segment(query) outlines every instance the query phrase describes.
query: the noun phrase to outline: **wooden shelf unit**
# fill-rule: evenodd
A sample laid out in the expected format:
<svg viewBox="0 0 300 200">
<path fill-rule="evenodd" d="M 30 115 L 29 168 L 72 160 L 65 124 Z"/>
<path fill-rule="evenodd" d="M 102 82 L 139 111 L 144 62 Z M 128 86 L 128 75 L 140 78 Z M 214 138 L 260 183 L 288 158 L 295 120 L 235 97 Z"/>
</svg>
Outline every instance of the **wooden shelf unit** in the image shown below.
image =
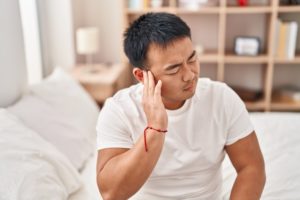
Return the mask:
<svg viewBox="0 0 300 200">
<path fill-rule="evenodd" d="M 278 8 L 278 12 L 281 13 L 295 13 L 300 12 L 300 6 L 279 6 Z"/>
<path fill-rule="evenodd" d="M 250 110 L 260 111 L 265 110 L 266 105 L 264 104 L 266 104 L 264 100 L 257 100 L 259 101 L 251 102 L 245 102 L 247 109 Z"/>
<path fill-rule="evenodd" d="M 237 63 L 246 64 L 259 63 L 257 64 L 264 63 L 268 63 L 268 56 L 263 54 L 256 56 L 238 56 L 234 54 L 226 54 L 224 60 L 225 63 Z"/>
<path fill-rule="evenodd" d="M 275 102 L 272 100 L 273 80 L 275 65 L 288 64 L 300 64 L 300 53 L 292 60 L 276 58 L 275 59 L 273 50 L 274 46 L 276 20 L 280 14 L 289 13 L 295 13 L 300 15 L 300 6 L 284 6 L 279 4 L 280 0 L 269 0 L 267 5 L 251 5 L 244 7 L 234 6 L 228 5 L 228 0 L 220 0 L 217 6 L 206 7 L 202 7 L 196 10 L 187 9 L 174 6 L 174 0 L 166 0 L 171 6 L 166 6 L 159 8 L 147 8 L 136 10 L 129 9 L 127 5 L 128 0 L 122 0 L 124 9 L 124 28 L 128 27 L 130 21 L 136 18 L 140 15 L 149 12 L 167 12 L 182 16 L 186 16 L 196 18 L 200 15 L 207 15 L 214 16 L 218 19 L 217 46 L 215 50 L 205 52 L 199 56 L 200 63 L 217 65 L 216 72 L 216 80 L 220 81 L 224 81 L 226 65 L 231 64 L 240 64 L 242 69 L 244 65 L 255 64 L 264 65 L 264 72 L 262 76 L 263 84 L 262 88 L 263 98 L 255 102 L 245 102 L 246 105 L 249 111 L 254 111 L 258 110 L 263 111 L 300 111 L 300 103 L 280 102 Z M 238 16 L 249 15 L 253 16 L 258 15 L 265 15 L 268 19 L 265 26 L 266 31 L 265 40 L 265 49 L 262 53 L 255 57 L 245 56 L 238 56 L 233 53 L 228 52 L 226 46 L 226 23 L 231 15 Z M 124 58 L 124 62 L 128 62 L 126 58 Z"/>
<path fill-rule="evenodd" d="M 295 55 L 297 56 L 293 59 L 292 60 L 280 58 L 275 58 L 274 61 L 275 64 L 300 64 L 300 55 Z"/>
<path fill-rule="evenodd" d="M 300 111 L 300 102 L 280 102 L 272 101 L 271 104 L 271 110 L 278 111 Z"/>
<path fill-rule="evenodd" d="M 271 13 L 272 11 L 272 7 L 270 6 L 250 6 L 246 7 L 226 7 L 225 12 L 228 14 L 252 14 L 267 13 Z"/>
<path fill-rule="evenodd" d="M 191 10 L 183 8 L 169 7 L 164 7 L 160 8 L 148 8 L 141 10 L 135 10 L 127 9 L 127 14 L 132 15 L 142 14 L 148 12 L 167 12 L 175 14 L 219 14 L 221 11 L 222 10 L 218 7 L 210 7 L 197 10 Z"/>
</svg>

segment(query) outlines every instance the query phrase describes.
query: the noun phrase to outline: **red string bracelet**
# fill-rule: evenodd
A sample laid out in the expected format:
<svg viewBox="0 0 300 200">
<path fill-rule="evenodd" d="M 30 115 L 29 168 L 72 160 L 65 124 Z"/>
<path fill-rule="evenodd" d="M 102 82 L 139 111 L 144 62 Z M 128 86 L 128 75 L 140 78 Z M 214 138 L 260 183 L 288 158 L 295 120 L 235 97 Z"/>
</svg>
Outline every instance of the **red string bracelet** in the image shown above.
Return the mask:
<svg viewBox="0 0 300 200">
<path fill-rule="evenodd" d="M 146 153 L 148 150 L 146 136 L 146 132 L 149 128 L 150 129 L 154 130 L 160 133 L 165 133 L 168 131 L 166 130 L 156 129 L 152 127 L 148 126 L 144 129 L 144 143 Z"/>
</svg>

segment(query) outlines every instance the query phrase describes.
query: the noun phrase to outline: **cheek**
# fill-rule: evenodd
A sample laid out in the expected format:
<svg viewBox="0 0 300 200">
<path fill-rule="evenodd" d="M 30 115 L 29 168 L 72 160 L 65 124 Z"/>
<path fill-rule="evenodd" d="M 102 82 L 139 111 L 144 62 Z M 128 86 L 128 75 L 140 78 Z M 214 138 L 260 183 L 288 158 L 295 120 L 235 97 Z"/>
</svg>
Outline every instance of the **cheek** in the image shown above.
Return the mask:
<svg viewBox="0 0 300 200">
<path fill-rule="evenodd" d="M 180 88 L 180 87 L 176 81 L 162 81 L 163 85 L 162 83 L 162 91 L 161 89 L 162 95 L 165 95 L 178 92 Z"/>
<path fill-rule="evenodd" d="M 168 94 L 170 89 L 169 87 L 169 83 L 166 81 L 162 80 L 162 83 L 161 94 L 164 95 Z"/>
</svg>

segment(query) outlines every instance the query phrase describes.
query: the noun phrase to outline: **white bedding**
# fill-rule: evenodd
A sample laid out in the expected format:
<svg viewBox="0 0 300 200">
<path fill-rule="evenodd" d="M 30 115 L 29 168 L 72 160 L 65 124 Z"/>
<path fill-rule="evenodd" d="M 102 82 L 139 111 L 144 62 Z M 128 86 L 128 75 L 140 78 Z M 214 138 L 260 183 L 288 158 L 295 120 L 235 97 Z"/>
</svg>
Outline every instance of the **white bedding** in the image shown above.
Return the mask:
<svg viewBox="0 0 300 200">
<path fill-rule="evenodd" d="M 96 132 L 95 128 L 99 110 L 96 104 L 80 85 L 65 72 L 57 68 L 52 75 L 37 85 L 30 87 L 27 93 L 14 105 L 5 109 L 0 107 L 0 200 L 40 200 L 44 199 L 55 200 L 64 200 L 68 199 L 75 200 L 92 199 L 97 200 L 98 193 L 94 173 L 96 164 L 95 158 L 90 156 L 94 153 L 96 137 Z"/>
<path fill-rule="evenodd" d="M 95 200 L 102 200 L 102 199 L 99 192 L 96 181 L 96 167 L 97 157 L 97 153 L 95 150 L 94 154 L 89 160 L 86 164 L 84 169 L 82 170 L 80 174 L 83 185 L 83 186 L 81 189 L 71 196 L 69 200 L 80 200 L 84 199 Z"/>
<path fill-rule="evenodd" d="M 7 108 L 7 110 L 17 117 L 21 121 L 47 141 L 52 144 L 69 159 L 74 166 L 79 170 L 83 167 L 86 161 L 93 153 L 96 143 L 96 132 L 95 128 L 99 112 L 99 108 L 94 101 L 80 85 L 67 73 L 60 68 L 56 68 L 52 74 L 41 82 L 31 86 L 26 94 L 15 104 Z"/>
<path fill-rule="evenodd" d="M 300 200 L 300 113 L 251 113 L 251 118 L 254 124 L 265 161 L 266 173 L 267 179 L 261 200 Z M 227 156 L 223 165 L 223 171 L 224 187 L 223 189 L 224 199 L 229 199 L 230 191 L 234 180 L 236 176 L 235 172 Z"/>
<path fill-rule="evenodd" d="M 50 143 L 43 139 L 35 132 L 28 128 L 14 116 L 4 109 L 0 109 L 0 122 L 1 120 L 0 130 L 0 200 L 40 200 L 44 199 L 51 200 L 102 200 L 97 188 L 96 179 L 96 168 L 97 152 L 90 158 L 83 169 L 80 174 L 69 160 Z"/>
<path fill-rule="evenodd" d="M 80 189 L 82 185 L 79 174 L 67 158 L 62 154 L 50 143 L 41 138 L 39 135 L 24 125 L 14 116 L 5 110 L 0 108 L 0 181 L 0 199 L 3 200 L 30 200 L 42 200 L 40 199 L 59 200 L 66 199 L 73 193 Z"/>
</svg>

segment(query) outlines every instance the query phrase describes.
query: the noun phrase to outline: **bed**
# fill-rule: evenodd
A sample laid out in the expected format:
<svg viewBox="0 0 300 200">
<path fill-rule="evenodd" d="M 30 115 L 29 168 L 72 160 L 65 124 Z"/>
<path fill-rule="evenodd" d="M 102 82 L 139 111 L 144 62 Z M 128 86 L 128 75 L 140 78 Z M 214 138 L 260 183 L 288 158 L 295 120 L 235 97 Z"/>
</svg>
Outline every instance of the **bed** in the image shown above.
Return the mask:
<svg viewBox="0 0 300 200">
<path fill-rule="evenodd" d="M 42 199 L 97 200 L 101 199 L 96 183 L 96 158 L 97 160 L 95 124 L 100 110 L 91 98 L 78 83 L 69 76 L 64 70 L 57 68 L 50 76 L 38 84 L 28 87 L 22 97 L 9 106 L 0 108 L 0 200 L 23 199 L 38 200 Z M 267 180 L 262 199 L 269 200 L 279 199 L 288 200 L 295 200 L 300 199 L 300 113 L 250 113 L 251 118 L 255 127 L 265 160 L 267 176 Z M 223 163 L 223 199 L 229 199 L 230 191 L 236 174 L 227 156 Z"/>
<path fill-rule="evenodd" d="M 66 72 L 60 68 L 56 68 L 52 74 L 41 82 L 31 86 L 27 86 L 21 97 L 17 101 L 12 99 L 9 106 L 0 106 L 0 200 L 27 199 L 34 200 L 49 199 L 58 200 L 62 199 L 79 200 L 86 199 L 97 200 L 101 199 L 97 188 L 96 179 L 96 161 L 97 153 L 95 141 L 96 141 L 96 132 L 95 128 L 98 115 L 100 110 L 96 104 L 84 89 Z"/>
<path fill-rule="evenodd" d="M 251 119 L 254 125 L 265 161 L 266 177 L 266 184 L 261 199 L 266 200 L 300 200 L 300 113 L 283 113 L 270 112 L 268 113 L 250 113 Z M 236 174 L 227 156 L 223 163 L 223 195 L 224 199 L 229 199 L 230 189 L 236 176 Z"/>
</svg>

